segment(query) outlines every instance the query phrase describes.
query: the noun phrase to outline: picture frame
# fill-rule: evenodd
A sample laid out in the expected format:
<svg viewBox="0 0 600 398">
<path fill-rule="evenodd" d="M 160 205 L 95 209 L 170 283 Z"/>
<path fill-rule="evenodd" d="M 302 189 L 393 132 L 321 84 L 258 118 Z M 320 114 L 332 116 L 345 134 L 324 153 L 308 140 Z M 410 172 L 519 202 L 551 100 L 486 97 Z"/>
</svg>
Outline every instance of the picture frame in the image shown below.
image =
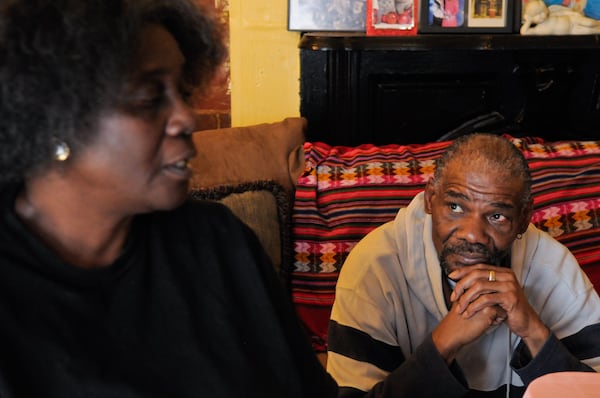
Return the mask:
<svg viewBox="0 0 600 398">
<path fill-rule="evenodd" d="M 515 13 L 516 7 L 514 0 L 421 0 L 419 32 L 428 33 L 512 33 L 514 28 Z"/>
<path fill-rule="evenodd" d="M 367 0 L 367 13 L 366 30 L 367 36 L 399 36 L 416 35 L 418 27 L 418 4 L 419 0 Z"/>
<path fill-rule="evenodd" d="M 293 31 L 307 32 L 311 31 L 354 32 L 366 32 L 366 0 L 288 0 L 288 30 Z"/>
<path fill-rule="evenodd" d="M 513 27 L 513 33 L 520 33 L 520 27 L 522 26 L 523 22 L 523 17 L 522 12 L 524 8 L 525 4 L 527 0 L 516 0 L 516 4 L 514 12 Z"/>
<path fill-rule="evenodd" d="M 514 10 L 508 10 L 509 3 L 514 3 L 514 0 L 469 0 L 467 24 L 468 27 L 488 28 L 506 28 L 514 14 Z M 512 25 L 509 30 L 512 31 Z"/>
</svg>

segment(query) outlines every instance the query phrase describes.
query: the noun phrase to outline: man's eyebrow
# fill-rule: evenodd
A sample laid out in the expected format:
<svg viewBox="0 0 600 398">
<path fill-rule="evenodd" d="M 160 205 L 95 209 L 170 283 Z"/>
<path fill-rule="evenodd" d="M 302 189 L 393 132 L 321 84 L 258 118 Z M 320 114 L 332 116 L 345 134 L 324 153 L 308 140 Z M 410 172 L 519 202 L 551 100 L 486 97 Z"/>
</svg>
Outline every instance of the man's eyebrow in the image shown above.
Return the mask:
<svg viewBox="0 0 600 398">
<path fill-rule="evenodd" d="M 468 200 L 468 198 L 465 194 L 451 190 L 449 190 L 445 192 L 445 196 L 453 199 L 457 199 Z"/>
<path fill-rule="evenodd" d="M 468 196 L 460 192 L 458 192 L 453 190 L 449 190 L 445 192 L 446 197 L 451 199 L 458 200 L 464 200 L 468 201 L 469 200 Z M 501 201 L 497 201 L 495 202 L 491 202 L 490 205 L 495 208 L 506 210 L 512 210 L 516 208 L 516 207 L 513 203 Z"/>
<path fill-rule="evenodd" d="M 491 205 L 492 206 L 496 208 L 504 209 L 509 210 L 515 209 L 515 205 L 511 203 L 503 202 L 492 202 Z"/>
</svg>

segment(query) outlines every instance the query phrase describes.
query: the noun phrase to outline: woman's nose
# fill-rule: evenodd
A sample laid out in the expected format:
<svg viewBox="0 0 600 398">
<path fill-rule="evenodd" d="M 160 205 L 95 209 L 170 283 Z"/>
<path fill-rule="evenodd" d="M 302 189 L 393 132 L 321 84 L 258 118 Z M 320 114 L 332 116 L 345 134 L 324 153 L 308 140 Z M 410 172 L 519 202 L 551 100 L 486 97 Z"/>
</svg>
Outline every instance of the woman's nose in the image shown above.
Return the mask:
<svg viewBox="0 0 600 398">
<path fill-rule="evenodd" d="M 197 127 L 197 119 L 195 113 L 192 108 L 191 105 L 182 98 L 178 98 L 174 103 L 169 118 L 166 129 L 167 134 L 171 136 L 177 136 L 182 134 L 189 135 L 195 131 Z"/>
</svg>

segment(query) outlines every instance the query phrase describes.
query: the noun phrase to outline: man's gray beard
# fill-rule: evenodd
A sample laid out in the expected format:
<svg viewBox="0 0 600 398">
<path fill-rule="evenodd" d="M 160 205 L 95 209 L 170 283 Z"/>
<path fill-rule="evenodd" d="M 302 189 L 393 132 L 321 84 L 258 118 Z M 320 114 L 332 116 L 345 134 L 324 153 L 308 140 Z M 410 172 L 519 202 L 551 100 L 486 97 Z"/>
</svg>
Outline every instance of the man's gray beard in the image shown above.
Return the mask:
<svg viewBox="0 0 600 398">
<path fill-rule="evenodd" d="M 439 256 L 439 260 L 443 273 L 447 276 L 451 271 L 446 259 L 452 254 L 474 253 L 483 254 L 487 259 L 482 263 L 500 267 L 510 267 L 510 250 L 502 251 L 494 250 L 493 252 L 489 250 L 484 246 L 479 244 L 472 244 L 464 243 L 459 245 L 449 246 L 444 246 L 440 255 Z"/>
</svg>

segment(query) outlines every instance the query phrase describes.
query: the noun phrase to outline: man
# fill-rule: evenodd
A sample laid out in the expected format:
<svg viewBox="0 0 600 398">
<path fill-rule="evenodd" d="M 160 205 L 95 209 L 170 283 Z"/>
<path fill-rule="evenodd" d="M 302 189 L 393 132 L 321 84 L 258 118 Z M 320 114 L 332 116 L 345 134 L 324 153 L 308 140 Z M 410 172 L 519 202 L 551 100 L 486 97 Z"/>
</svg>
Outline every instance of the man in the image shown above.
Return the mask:
<svg viewBox="0 0 600 398">
<path fill-rule="evenodd" d="M 457 139 L 438 161 L 435 173 L 425 188 L 395 219 L 371 232 L 353 250 L 341 270 L 329 328 L 328 370 L 340 385 L 340 396 L 404 397 L 521 396 L 529 382 L 544 374 L 561 371 L 600 371 L 600 299 L 568 249 L 529 223 L 532 211 L 531 180 L 527 164 L 520 151 L 505 138 L 483 134 L 475 134 Z"/>
</svg>

